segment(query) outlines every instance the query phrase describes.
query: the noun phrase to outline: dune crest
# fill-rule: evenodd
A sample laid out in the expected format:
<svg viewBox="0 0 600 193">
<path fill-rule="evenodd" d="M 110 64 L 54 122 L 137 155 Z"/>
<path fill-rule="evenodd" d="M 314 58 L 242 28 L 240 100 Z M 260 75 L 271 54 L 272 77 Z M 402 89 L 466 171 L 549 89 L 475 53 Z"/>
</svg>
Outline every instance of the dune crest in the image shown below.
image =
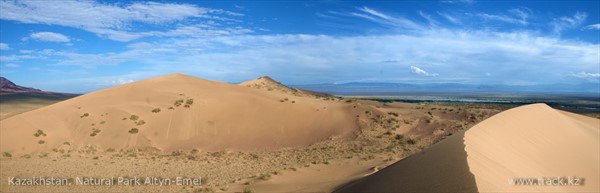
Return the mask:
<svg viewBox="0 0 600 193">
<path fill-rule="evenodd" d="M 182 74 L 173 74 L 122 85 L 94 92 L 25 113 L 3 120 L 0 126 L 0 151 L 16 154 L 26 153 L 68 145 L 74 146 L 97 145 L 106 148 L 127 148 L 150 147 L 166 150 L 188 149 L 195 148 L 203 150 L 263 150 L 308 145 L 334 137 L 339 138 L 352 136 L 354 131 L 359 128 L 349 104 L 306 97 L 300 97 L 278 92 L 268 92 L 227 83 L 206 80 Z M 44 134 L 35 136 L 39 129 Z"/>
<path fill-rule="evenodd" d="M 498 192 L 599 192 L 600 172 L 599 166 L 600 138 L 600 120 L 553 109 L 544 104 L 533 104 L 507 110 L 481 122 L 463 133 L 454 135 L 419 154 L 404 159 L 372 175 L 342 187 L 337 192 Z M 583 179 L 583 185 L 515 185 L 514 179 L 525 178 L 563 178 L 567 181 L 569 177 Z"/>
</svg>

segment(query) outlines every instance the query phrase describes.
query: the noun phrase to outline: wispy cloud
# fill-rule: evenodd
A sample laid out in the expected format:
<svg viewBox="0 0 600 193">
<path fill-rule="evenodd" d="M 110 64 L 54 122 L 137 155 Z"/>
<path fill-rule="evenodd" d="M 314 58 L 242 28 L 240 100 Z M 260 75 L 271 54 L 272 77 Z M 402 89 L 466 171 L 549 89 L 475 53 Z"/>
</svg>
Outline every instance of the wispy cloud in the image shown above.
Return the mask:
<svg viewBox="0 0 600 193">
<path fill-rule="evenodd" d="M 447 13 L 445 13 L 437 12 L 437 14 L 443 17 L 447 20 L 451 22 L 452 23 L 457 24 L 461 24 L 461 22 L 458 18 Z"/>
<path fill-rule="evenodd" d="M 12 63 L 7 63 L 9 64 L 5 64 L 4 67 L 11 68 L 15 68 L 20 67 L 20 65 Z"/>
<path fill-rule="evenodd" d="M 8 44 L 4 43 L 0 43 L 0 50 L 9 50 L 10 48 L 10 46 Z"/>
<path fill-rule="evenodd" d="M 69 37 L 59 33 L 49 32 L 37 32 L 29 35 L 28 37 L 24 38 L 25 39 L 23 40 L 32 39 L 40 41 L 53 42 L 69 42 L 70 40 L 70 38 Z"/>
<path fill-rule="evenodd" d="M 439 75 L 440 74 L 434 73 L 430 73 L 418 67 L 414 66 L 410 66 L 411 72 L 418 75 L 428 76 L 432 76 L 434 77 Z"/>
<path fill-rule="evenodd" d="M 359 17 L 365 19 L 378 23 L 382 25 L 388 26 L 401 29 L 414 30 L 422 30 L 426 28 L 414 21 L 398 16 L 392 16 L 376 10 L 365 6 L 365 7 L 356 8 L 362 12 L 358 13 L 353 12 L 349 14 L 352 16 Z"/>
<path fill-rule="evenodd" d="M 576 28 L 582 24 L 586 19 L 587 17 L 587 13 L 583 12 L 578 12 L 571 16 L 566 16 L 554 19 L 551 24 L 553 28 L 554 33 L 559 34 L 563 31 L 566 30 Z"/>
<path fill-rule="evenodd" d="M 593 25 L 589 25 L 584 28 L 586 29 L 591 29 L 600 30 L 600 24 L 591 24 Z"/>
<path fill-rule="evenodd" d="M 531 14 L 531 10 L 527 8 L 517 8 L 508 10 L 508 14 L 497 14 L 479 13 L 475 15 L 486 20 L 498 21 L 507 23 L 523 25 L 527 25 L 529 24 L 528 19 L 529 18 Z"/>
<path fill-rule="evenodd" d="M 106 4 L 93 1 L 61 1 L 59 6 L 53 1 L 0 1 L 0 19 L 11 20 L 26 23 L 57 25 L 77 28 L 85 30 L 113 40 L 122 41 L 128 41 L 149 36 L 185 36 L 191 34 L 190 30 L 195 34 L 208 34 L 206 35 L 229 33 L 238 33 L 243 30 L 236 29 L 235 27 L 228 29 L 227 28 L 217 29 L 211 27 L 210 22 L 203 26 L 197 25 L 193 26 L 183 25 L 178 25 L 173 29 L 162 31 L 148 31 L 140 30 L 135 26 L 140 23 L 152 25 L 160 25 L 168 29 L 173 24 L 183 22 L 187 19 L 203 19 L 206 21 L 236 21 L 228 18 L 242 16 L 242 14 L 223 10 L 203 8 L 195 5 L 187 4 L 144 2 L 137 2 L 129 4 Z"/>
<path fill-rule="evenodd" d="M 455 4 L 472 4 L 477 2 L 474 0 L 443 0 L 440 2 L 444 3 Z"/>
</svg>

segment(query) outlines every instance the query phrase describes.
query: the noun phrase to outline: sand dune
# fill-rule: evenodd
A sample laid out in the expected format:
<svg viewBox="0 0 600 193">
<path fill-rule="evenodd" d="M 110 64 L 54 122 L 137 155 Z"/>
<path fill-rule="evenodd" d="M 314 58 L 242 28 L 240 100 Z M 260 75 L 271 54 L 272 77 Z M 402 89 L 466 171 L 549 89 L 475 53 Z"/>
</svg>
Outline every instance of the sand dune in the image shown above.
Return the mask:
<svg viewBox="0 0 600 193">
<path fill-rule="evenodd" d="M 370 176 L 344 186 L 337 192 L 503 192 L 599 192 L 600 172 L 599 166 L 600 160 L 600 120 L 555 110 L 544 104 L 534 104 L 507 110 L 480 123 L 463 133 L 454 135 L 423 152 L 400 161 Z M 562 178 L 566 184 L 569 177 L 583 180 L 583 185 L 516 185 L 510 180 L 518 178 L 546 178 L 552 180 Z"/>
<path fill-rule="evenodd" d="M 96 145 L 105 148 L 125 148 L 150 147 L 166 150 L 186 149 L 197 148 L 203 150 L 263 150 L 306 145 L 332 138 L 340 138 L 352 136 L 358 125 L 351 105 L 340 102 L 328 101 L 281 92 L 269 92 L 237 85 L 206 80 L 181 74 L 175 74 L 136 82 L 94 92 L 6 119 L 0 125 L 0 151 L 20 154 L 58 147 L 67 144 L 73 146 Z M 43 132 L 36 135 L 39 129 Z"/>
</svg>

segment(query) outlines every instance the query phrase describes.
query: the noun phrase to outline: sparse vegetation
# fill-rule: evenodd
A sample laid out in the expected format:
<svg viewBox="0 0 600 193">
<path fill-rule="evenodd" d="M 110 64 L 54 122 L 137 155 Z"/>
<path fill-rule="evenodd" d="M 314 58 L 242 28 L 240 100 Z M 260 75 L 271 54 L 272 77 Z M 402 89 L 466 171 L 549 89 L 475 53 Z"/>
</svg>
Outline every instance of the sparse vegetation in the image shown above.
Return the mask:
<svg viewBox="0 0 600 193">
<path fill-rule="evenodd" d="M 179 99 L 174 102 L 174 106 L 178 107 L 182 105 L 184 101 L 183 99 Z"/>
<path fill-rule="evenodd" d="M 132 134 L 137 134 L 139 132 L 138 128 L 133 128 L 129 130 L 129 133 Z"/>
<path fill-rule="evenodd" d="M 270 179 L 271 177 L 271 175 L 269 174 L 263 174 L 259 176 L 259 179 L 264 180 L 265 180 L 265 181 Z"/>
<path fill-rule="evenodd" d="M 81 118 L 88 117 L 89 115 L 89 113 L 84 113 L 84 114 L 79 117 Z"/>
<path fill-rule="evenodd" d="M 8 158 L 12 157 L 12 154 L 8 152 L 3 152 L 3 155 L 2 153 L 3 157 L 8 157 Z"/>
<path fill-rule="evenodd" d="M 44 140 L 40 140 L 39 139 L 38 144 L 42 145 L 40 144 L 45 144 L 45 141 Z"/>
<path fill-rule="evenodd" d="M 246 187 L 245 189 L 244 187 L 243 193 L 255 193 L 254 189 L 250 187 Z"/>
<path fill-rule="evenodd" d="M 159 108 L 155 108 L 151 111 L 154 113 L 158 113 L 162 110 Z"/>
<path fill-rule="evenodd" d="M 100 124 L 105 124 L 107 122 L 105 121 L 101 121 Z"/>
<path fill-rule="evenodd" d="M 135 115 L 131 115 L 129 119 L 135 121 L 139 119 L 139 116 Z"/>
<path fill-rule="evenodd" d="M 194 100 L 190 98 L 191 99 L 186 99 L 186 100 L 185 104 L 190 105 L 192 105 L 194 102 Z"/>
<path fill-rule="evenodd" d="M 92 133 L 89 135 L 93 137 L 96 136 L 99 132 L 100 134 L 101 130 L 96 128 L 94 128 L 92 129 Z"/>
<path fill-rule="evenodd" d="M 139 126 L 141 125 L 144 125 L 146 122 L 144 120 L 140 120 L 134 123 Z"/>
<path fill-rule="evenodd" d="M 44 130 L 40 130 L 38 129 L 34 135 L 35 137 L 46 136 L 46 134 L 42 131 Z"/>
</svg>

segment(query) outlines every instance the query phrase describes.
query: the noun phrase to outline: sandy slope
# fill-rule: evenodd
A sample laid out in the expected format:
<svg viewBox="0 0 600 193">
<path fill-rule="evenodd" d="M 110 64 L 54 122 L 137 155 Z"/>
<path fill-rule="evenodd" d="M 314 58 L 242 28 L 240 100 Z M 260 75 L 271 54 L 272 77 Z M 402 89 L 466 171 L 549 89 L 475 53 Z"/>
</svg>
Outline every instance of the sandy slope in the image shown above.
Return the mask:
<svg viewBox="0 0 600 193">
<path fill-rule="evenodd" d="M 457 134 L 421 153 L 398 162 L 370 176 L 343 187 L 339 192 L 497 192 L 599 192 L 600 172 L 599 166 L 600 160 L 600 120 L 555 110 L 544 104 L 533 104 L 508 110 L 483 121 L 462 134 Z M 508 183 L 511 178 L 555 178 L 557 177 L 576 177 L 585 179 L 583 186 L 565 186 L 515 185 Z"/>
<path fill-rule="evenodd" d="M 353 109 L 349 104 L 256 89 L 225 83 L 206 80 L 181 74 L 175 74 L 150 79 L 98 91 L 2 120 L 0 127 L 0 152 L 12 152 L 16 155 L 57 147 L 67 142 L 74 146 L 95 145 L 105 148 L 155 147 L 163 150 L 186 149 L 197 148 L 203 150 L 256 150 L 305 145 L 332 138 L 350 137 L 358 127 Z M 186 99 L 194 99 L 189 108 L 184 107 Z M 37 130 L 42 130 L 46 136 L 34 137 Z M 128 133 L 133 128 L 137 128 L 140 132 L 136 134 Z M 183 100 L 183 105 L 174 106 L 176 100 Z M 131 115 L 139 116 L 138 120 L 130 120 Z M 95 130 L 99 131 L 96 136 L 90 136 Z M 156 108 L 160 108 L 160 112 L 151 112 Z M 139 120 L 145 120 L 142 125 Z"/>
</svg>

